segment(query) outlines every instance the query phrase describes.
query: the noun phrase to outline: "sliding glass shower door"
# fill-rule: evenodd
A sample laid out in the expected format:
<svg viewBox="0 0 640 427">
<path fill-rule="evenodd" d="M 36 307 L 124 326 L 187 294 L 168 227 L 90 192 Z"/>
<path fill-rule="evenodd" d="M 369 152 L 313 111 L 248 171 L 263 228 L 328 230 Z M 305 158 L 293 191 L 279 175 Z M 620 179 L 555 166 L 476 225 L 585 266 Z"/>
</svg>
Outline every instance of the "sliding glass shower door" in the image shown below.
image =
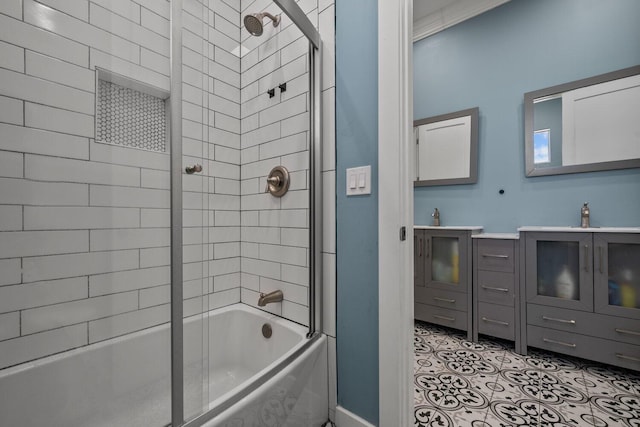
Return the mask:
<svg viewBox="0 0 640 427">
<path fill-rule="evenodd" d="M 0 425 L 129 426 L 179 426 L 209 411 L 214 400 L 241 382 L 235 373 L 220 368 L 227 357 L 223 342 L 213 342 L 209 311 L 239 302 L 256 307 L 260 293 L 283 290 L 284 299 L 261 309 L 317 330 L 312 305 L 317 267 L 311 234 L 319 214 L 309 207 L 318 199 L 319 169 L 315 164 L 319 121 L 310 113 L 319 107 L 309 39 L 277 5 L 269 1 L 187 0 L 0 0 L 0 397 Z M 242 16 L 267 10 L 282 17 L 281 25 L 268 27 L 261 38 L 250 36 L 242 26 Z M 265 180 L 273 166 L 285 166 L 292 176 L 288 194 L 280 199 L 264 192 Z M 299 13 L 317 21 L 318 2 L 305 2 Z"/>
<path fill-rule="evenodd" d="M 209 327 L 206 316 L 209 309 L 210 278 L 209 263 L 214 249 L 209 243 L 209 227 L 214 218 L 209 209 L 209 193 L 215 182 L 210 179 L 212 166 L 209 160 L 215 153 L 209 146 L 209 119 L 208 102 L 209 82 L 208 63 L 210 21 L 213 15 L 208 1 L 193 0 L 182 2 L 181 25 L 181 64 L 180 68 L 181 102 L 174 111 L 180 115 L 182 133 L 179 141 L 181 152 L 181 162 L 172 173 L 181 175 L 181 207 L 174 205 L 174 209 L 181 209 L 182 222 L 174 225 L 182 228 L 181 254 L 182 258 L 182 354 L 183 362 L 182 377 L 183 397 L 174 394 L 174 399 L 183 399 L 183 420 L 189 420 L 207 411 L 208 400 L 209 338 Z"/>
</svg>

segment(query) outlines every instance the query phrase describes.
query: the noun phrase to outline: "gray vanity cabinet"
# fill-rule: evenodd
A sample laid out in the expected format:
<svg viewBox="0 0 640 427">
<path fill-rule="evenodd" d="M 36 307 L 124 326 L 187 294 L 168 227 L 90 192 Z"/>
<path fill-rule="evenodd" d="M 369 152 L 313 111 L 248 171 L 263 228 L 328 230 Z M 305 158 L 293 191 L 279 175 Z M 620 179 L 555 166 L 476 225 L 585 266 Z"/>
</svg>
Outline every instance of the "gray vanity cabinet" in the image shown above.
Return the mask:
<svg viewBox="0 0 640 427">
<path fill-rule="evenodd" d="M 478 334 L 486 335 L 515 341 L 516 350 L 519 350 L 519 313 L 516 309 L 519 292 L 518 279 L 519 263 L 517 237 L 506 238 L 478 235 L 473 238 L 473 255 L 474 259 L 473 278 L 473 295 L 474 341 L 477 341 Z"/>
<path fill-rule="evenodd" d="M 471 254 L 471 235 L 475 230 L 434 228 L 414 229 L 414 317 L 419 320 L 463 330 L 468 332 L 468 338 L 472 339 L 471 298 L 471 267 L 472 263 Z"/>
<path fill-rule="evenodd" d="M 528 345 L 640 371 L 640 233 L 570 232 L 523 232 L 525 266 L 523 275 L 526 291 L 526 301 L 521 305 L 526 314 L 526 321 L 521 330 L 524 340 L 523 353 Z"/>
</svg>

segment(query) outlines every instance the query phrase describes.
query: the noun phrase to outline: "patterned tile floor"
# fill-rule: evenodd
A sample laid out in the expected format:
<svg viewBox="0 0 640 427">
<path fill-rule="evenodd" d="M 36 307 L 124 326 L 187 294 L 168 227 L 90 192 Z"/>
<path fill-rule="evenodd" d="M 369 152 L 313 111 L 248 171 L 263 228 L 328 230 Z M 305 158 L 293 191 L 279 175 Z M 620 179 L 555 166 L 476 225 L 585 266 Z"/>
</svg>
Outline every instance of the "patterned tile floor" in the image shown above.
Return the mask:
<svg viewBox="0 0 640 427">
<path fill-rule="evenodd" d="M 483 427 L 533 426 L 568 427 L 572 426 L 617 427 L 640 427 L 640 373 L 530 348 L 528 357 L 514 353 L 512 343 L 498 340 L 481 339 L 479 343 L 468 342 L 464 333 L 416 321 L 414 337 L 414 385 L 415 427 L 459 427 L 464 426 Z"/>
</svg>

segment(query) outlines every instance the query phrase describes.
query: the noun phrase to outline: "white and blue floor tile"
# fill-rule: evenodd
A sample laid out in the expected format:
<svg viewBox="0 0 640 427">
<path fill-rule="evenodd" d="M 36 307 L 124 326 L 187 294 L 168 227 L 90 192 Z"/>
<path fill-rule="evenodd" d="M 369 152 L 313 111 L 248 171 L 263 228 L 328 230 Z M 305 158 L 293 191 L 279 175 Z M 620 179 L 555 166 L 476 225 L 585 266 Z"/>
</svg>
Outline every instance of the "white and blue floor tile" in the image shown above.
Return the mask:
<svg viewBox="0 0 640 427">
<path fill-rule="evenodd" d="M 524 357 L 512 351 L 512 344 L 499 340 L 481 339 L 479 343 L 466 341 L 466 334 L 453 330 L 416 321 L 414 332 L 414 427 L 501 427 L 524 426 L 575 427 L 640 427 L 640 373 L 533 349 Z"/>
</svg>

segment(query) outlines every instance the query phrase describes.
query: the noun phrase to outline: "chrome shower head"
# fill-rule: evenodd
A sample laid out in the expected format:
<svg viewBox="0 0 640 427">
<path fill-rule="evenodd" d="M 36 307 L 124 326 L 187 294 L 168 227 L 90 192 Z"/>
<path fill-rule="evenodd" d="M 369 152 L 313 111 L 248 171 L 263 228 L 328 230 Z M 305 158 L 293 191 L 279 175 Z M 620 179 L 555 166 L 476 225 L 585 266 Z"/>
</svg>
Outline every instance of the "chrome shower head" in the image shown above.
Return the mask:
<svg viewBox="0 0 640 427">
<path fill-rule="evenodd" d="M 245 15 L 244 20 L 244 25 L 247 30 L 251 35 L 258 36 L 262 35 L 263 31 L 263 25 L 262 21 L 265 16 L 271 19 L 274 27 L 278 26 L 281 18 L 280 15 L 274 16 L 266 12 L 261 13 L 257 13 Z"/>
</svg>

